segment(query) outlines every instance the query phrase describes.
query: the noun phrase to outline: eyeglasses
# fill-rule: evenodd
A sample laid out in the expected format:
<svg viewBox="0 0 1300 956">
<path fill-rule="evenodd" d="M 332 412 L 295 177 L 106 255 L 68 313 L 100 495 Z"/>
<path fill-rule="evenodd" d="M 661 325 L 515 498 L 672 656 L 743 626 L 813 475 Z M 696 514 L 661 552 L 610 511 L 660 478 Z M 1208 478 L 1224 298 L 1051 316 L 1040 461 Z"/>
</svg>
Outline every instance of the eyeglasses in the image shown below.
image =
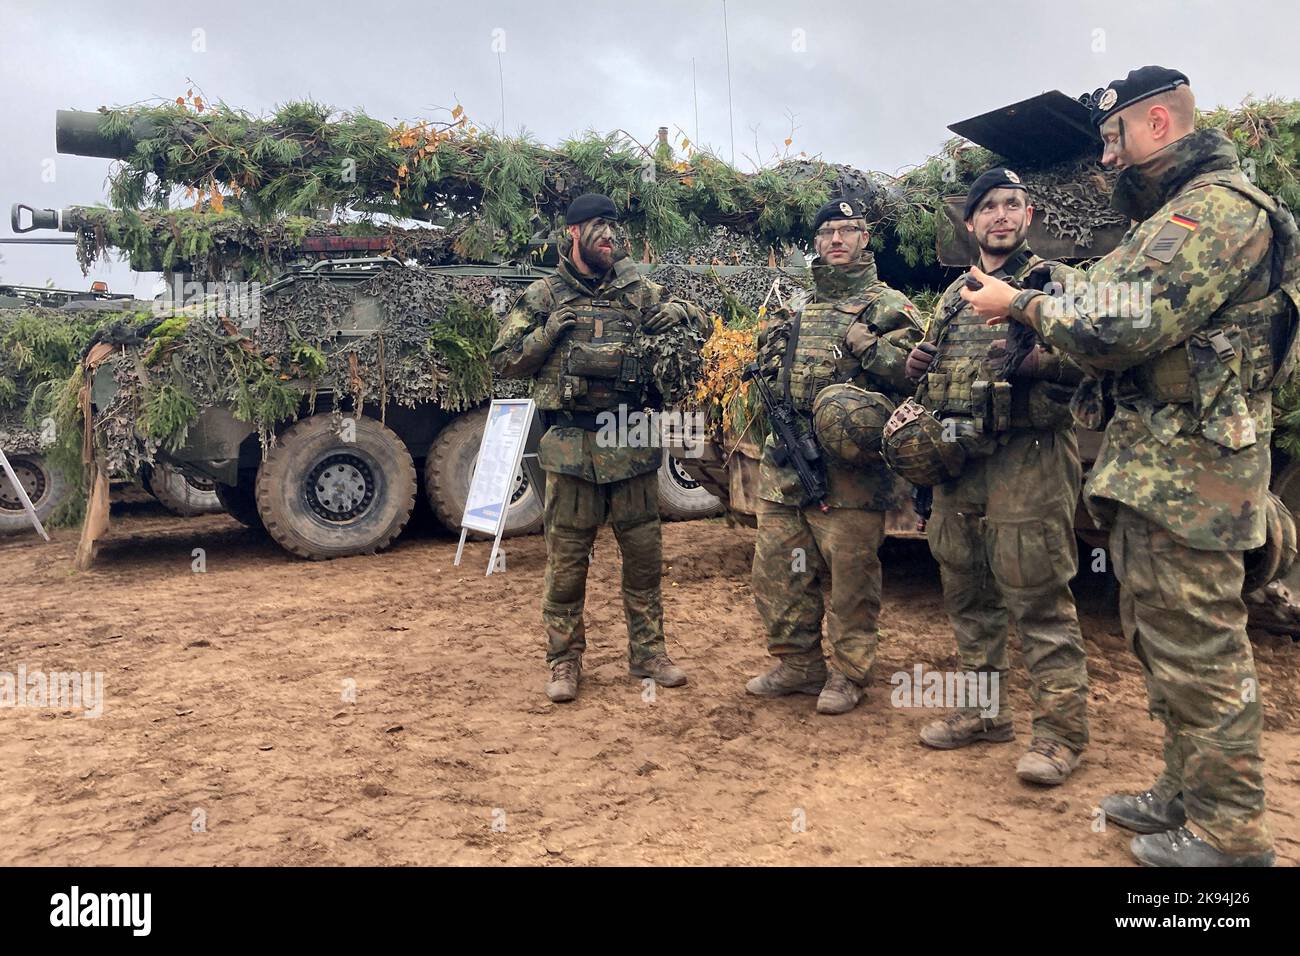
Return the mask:
<svg viewBox="0 0 1300 956">
<path fill-rule="evenodd" d="M 819 239 L 830 240 L 838 233 L 842 234 L 846 239 L 852 238 L 853 236 L 862 234 L 866 231 L 863 227 L 855 225 L 848 225 L 838 227 L 817 229 L 816 236 Z"/>
</svg>

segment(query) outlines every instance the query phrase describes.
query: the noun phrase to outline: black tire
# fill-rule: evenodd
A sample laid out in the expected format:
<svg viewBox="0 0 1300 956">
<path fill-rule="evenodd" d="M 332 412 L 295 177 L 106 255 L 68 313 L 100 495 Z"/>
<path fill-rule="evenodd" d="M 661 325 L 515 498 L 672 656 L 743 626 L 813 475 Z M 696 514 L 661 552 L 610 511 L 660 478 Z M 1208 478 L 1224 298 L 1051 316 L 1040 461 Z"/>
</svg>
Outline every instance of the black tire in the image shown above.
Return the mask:
<svg viewBox="0 0 1300 956">
<path fill-rule="evenodd" d="M 69 498 L 70 488 L 62 473 L 50 466 L 47 459 L 42 454 L 16 454 L 7 456 L 11 466 L 28 495 L 42 525 L 46 524 L 54 511 Z M 0 535 L 35 531 L 6 473 L 0 468 Z"/>
<path fill-rule="evenodd" d="M 192 516 L 219 512 L 224 510 L 216 492 L 217 482 L 190 474 L 175 466 L 159 461 L 143 473 L 142 482 L 145 488 L 168 511 L 179 516 Z"/>
<path fill-rule="evenodd" d="M 264 529 L 258 509 L 256 498 L 256 478 L 255 473 L 240 472 L 240 483 L 236 485 L 216 484 L 215 492 L 225 512 L 249 528 Z"/>
<path fill-rule="evenodd" d="M 346 441 L 337 433 L 332 415 L 322 414 L 299 421 L 279 436 L 277 444 L 266 454 L 256 476 L 256 501 L 262 524 L 279 545 L 297 556 L 317 560 L 373 553 L 390 545 L 409 519 L 414 503 L 416 478 L 411 454 L 397 435 L 375 419 L 356 416 L 354 441 Z"/>
<path fill-rule="evenodd" d="M 435 437 L 426 457 L 424 474 L 426 491 L 431 506 L 440 522 L 451 531 L 459 532 L 487 416 L 486 406 L 457 417 Z M 525 468 L 521 470 L 507 515 L 503 538 L 538 533 L 542 530 L 544 489 L 533 489 Z M 470 530 L 468 537 L 472 540 L 486 540 L 489 536 Z"/>
<path fill-rule="evenodd" d="M 720 499 L 706 489 L 684 469 L 681 462 L 669 454 L 665 454 L 658 473 L 658 494 L 660 515 L 667 520 L 689 520 L 712 517 L 723 513 L 724 507 Z"/>
</svg>

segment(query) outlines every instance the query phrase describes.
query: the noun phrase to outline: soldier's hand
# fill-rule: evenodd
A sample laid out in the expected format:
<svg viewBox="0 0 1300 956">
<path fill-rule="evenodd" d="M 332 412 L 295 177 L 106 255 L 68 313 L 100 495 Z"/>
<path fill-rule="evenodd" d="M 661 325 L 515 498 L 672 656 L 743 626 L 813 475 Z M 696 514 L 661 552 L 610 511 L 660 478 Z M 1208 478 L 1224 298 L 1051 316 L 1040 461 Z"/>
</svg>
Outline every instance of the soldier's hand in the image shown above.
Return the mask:
<svg viewBox="0 0 1300 956">
<path fill-rule="evenodd" d="M 844 342 L 854 357 L 861 358 L 864 352 L 878 340 L 878 335 L 869 328 L 865 322 L 855 322 L 849 329 L 845 336 Z"/>
<path fill-rule="evenodd" d="M 906 361 L 905 371 L 908 378 L 914 381 L 918 381 L 925 375 L 937 352 L 936 346 L 927 342 L 922 342 L 913 348 Z"/>
<path fill-rule="evenodd" d="M 658 334 L 686 321 L 688 316 L 686 307 L 680 303 L 671 302 L 657 304 L 647 311 L 643 320 L 643 330 L 649 334 Z"/>
<path fill-rule="evenodd" d="M 576 323 L 576 315 L 571 308 L 560 308 L 550 314 L 543 328 L 543 335 L 549 348 L 554 347 L 560 337 Z"/>
<path fill-rule="evenodd" d="M 1031 378 L 1035 377 L 1039 369 L 1040 357 L 1045 353 L 1041 346 L 1037 345 L 1027 353 L 1023 357 L 1015 369 L 1010 372 L 1011 376 Z M 1008 353 L 1008 344 L 1006 339 L 996 339 L 991 342 L 987 354 L 988 360 L 996 365 L 1005 361 Z"/>
</svg>

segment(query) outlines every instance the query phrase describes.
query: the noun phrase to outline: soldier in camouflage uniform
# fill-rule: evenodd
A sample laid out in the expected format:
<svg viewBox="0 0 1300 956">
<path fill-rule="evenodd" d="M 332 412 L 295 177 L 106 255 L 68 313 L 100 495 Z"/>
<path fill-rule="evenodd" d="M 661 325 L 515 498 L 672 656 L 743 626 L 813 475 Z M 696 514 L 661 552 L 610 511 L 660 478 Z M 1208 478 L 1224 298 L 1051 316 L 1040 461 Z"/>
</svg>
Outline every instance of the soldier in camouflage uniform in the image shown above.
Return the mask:
<svg viewBox="0 0 1300 956">
<path fill-rule="evenodd" d="M 1044 785 L 1059 785 L 1073 771 L 1088 741 L 1085 652 L 1069 582 L 1078 571 L 1073 522 L 1082 470 L 1068 402 L 1081 376 L 1078 366 L 1038 344 L 1011 370 L 1006 370 L 1006 331 L 987 325 L 959 296 L 968 276 L 962 275 L 941 297 L 923 343 L 908 358 L 909 375 L 921 380 L 916 402 L 963 432 L 959 440 L 968 449 L 967 465 L 958 477 L 934 488 L 933 514 L 926 528 L 931 550 L 940 565 L 946 609 L 955 632 L 962 668 L 996 675 L 996 708 L 984 712 L 974 703 L 922 728 L 921 741 L 934 748 L 953 749 L 981 741 L 1007 742 L 1015 739 L 1008 697 L 1008 623 L 1014 624 L 1028 672 L 1034 709 L 1032 743 L 1015 768 L 1022 779 Z M 965 207 L 965 223 L 977 245 L 982 269 L 1017 287 L 1040 260 L 1025 243 L 1034 212 L 1018 174 L 1000 167 L 982 174 L 971 187 Z"/>
<path fill-rule="evenodd" d="M 690 322 L 705 330 L 707 320 L 697 307 L 666 295 L 659 286 L 642 278 L 632 262 L 623 256 L 617 229 L 618 210 L 608 197 L 588 193 L 572 201 L 565 218 L 572 246 L 561 254 L 557 274 L 531 283 L 506 317 L 490 357 L 495 372 L 506 377 L 532 377 L 534 398 L 548 427 L 539 445 L 539 463 L 547 474 L 543 517 L 547 554 L 542 610 L 551 676 L 546 692 L 552 701 L 567 702 L 576 697 L 586 643 L 583 614 L 589 558 L 599 526 L 609 520 L 622 553 L 622 592 L 629 639 L 630 673 L 670 687 L 686 684 L 686 676 L 666 654 L 661 595 L 662 551 L 656 480 L 663 452 L 658 442 L 604 441 L 602 412 L 641 411 L 651 374 L 636 360 L 635 339 Z"/>
<path fill-rule="evenodd" d="M 798 692 L 818 696 L 817 712 L 836 715 L 852 710 L 861 699 L 875 657 L 881 599 L 881 566 L 876 552 L 884 537 L 885 512 L 901 504 L 905 489 L 880 460 L 863 470 L 827 463 L 828 511 L 808 504 L 794 468 L 775 464 L 772 438 L 768 439 L 760 465 L 758 532 L 751 580 L 757 608 L 766 628 L 768 652 L 779 659 L 776 667 L 746 684 L 750 693 L 770 698 Z M 836 383 L 851 383 L 896 397 L 907 387 L 904 366 L 909 350 L 921 337 L 918 311 L 906 297 L 879 281 L 871 252 L 864 207 L 860 200 L 835 199 L 819 212 L 814 222 L 817 257 L 812 266 L 816 288 L 812 303 L 803 309 L 796 332 L 792 321 L 775 324 L 765 337 L 760 356 L 764 369 L 782 386 L 788 379 L 790 400 L 797 411 L 807 416 L 819 391 Z M 821 652 L 823 612 L 830 655 L 830 672 Z M 830 607 L 824 607 L 822 589 L 830 584 Z"/>
<path fill-rule="evenodd" d="M 1122 168 L 1111 202 L 1137 222 L 1119 246 L 1084 273 L 1052 266 L 1052 278 L 1076 294 L 1052 298 L 989 279 L 980 291 L 962 293 L 992 323 L 1004 315 L 1031 327 L 1094 374 L 1075 409 L 1085 426 L 1100 427 L 1109 411 L 1104 444 L 1086 486 L 1086 503 L 1097 522 L 1110 528 L 1110 552 L 1120 584 L 1122 624 L 1146 675 L 1152 713 L 1165 724 L 1164 771 L 1152 788 L 1138 796 L 1113 795 L 1101 803 L 1109 819 L 1141 833 L 1130 846 L 1145 865 L 1269 865 L 1273 862 L 1259 745 L 1262 715 L 1242 596 L 1243 552 L 1263 545 L 1270 469 L 1271 388 L 1290 371 L 1295 313 L 1296 227 L 1288 212 L 1244 177 L 1233 142 L 1216 129 L 1194 130 L 1195 103 L 1183 73 L 1146 66 L 1104 90 L 1091 108 L 1104 143 L 1103 162 Z M 1150 309 L 1133 314 L 1134 288 L 1149 290 Z M 1098 295 L 1099 290 L 1119 288 L 1128 296 Z"/>
</svg>

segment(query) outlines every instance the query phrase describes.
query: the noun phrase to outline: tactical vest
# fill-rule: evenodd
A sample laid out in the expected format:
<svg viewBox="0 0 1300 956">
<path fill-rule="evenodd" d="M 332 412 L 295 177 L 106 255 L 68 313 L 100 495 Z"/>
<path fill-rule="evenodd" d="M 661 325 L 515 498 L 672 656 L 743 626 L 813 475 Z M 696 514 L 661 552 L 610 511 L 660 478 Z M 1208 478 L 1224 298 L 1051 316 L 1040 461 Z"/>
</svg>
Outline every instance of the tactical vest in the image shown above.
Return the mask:
<svg viewBox="0 0 1300 956">
<path fill-rule="evenodd" d="M 976 433 L 996 434 L 1020 427 L 1047 427 L 1046 423 L 1031 422 L 1028 415 L 1030 382 L 997 380 L 996 364 L 989 359 L 989 350 L 995 341 L 1007 339 L 1007 326 L 989 326 L 973 310 L 966 308 L 958 289 L 957 298 L 944 300 L 943 306 L 949 317 L 937 337 L 938 352 L 917 393 L 917 401 L 940 418 L 969 418 Z M 1010 274 L 999 269 L 1000 277 L 1017 288 L 1021 288 L 1021 278 L 1042 258 L 1022 253 L 1009 262 Z M 1069 410 L 1062 404 L 1063 413 Z"/>
<path fill-rule="evenodd" d="M 1243 396 L 1268 390 L 1284 381 L 1295 365 L 1297 318 L 1300 313 L 1300 242 L 1296 242 L 1296 226 L 1287 207 L 1238 176 L 1217 172 L 1192 179 L 1186 190 L 1216 185 L 1232 189 L 1266 212 L 1273 230 L 1269 291 L 1257 300 L 1226 305 L 1188 339 L 1122 374 L 1116 384 L 1115 396 L 1121 401 L 1134 392 L 1159 404 L 1189 404 L 1203 424 L 1203 434 L 1234 449 L 1253 442 L 1253 430 L 1239 431 L 1226 422 L 1207 420 L 1207 412 L 1225 396 L 1229 402 L 1208 418 L 1247 416 Z M 1234 376 L 1243 395 L 1240 403 L 1227 396 Z"/>
<path fill-rule="evenodd" d="M 555 275 L 547 279 L 554 300 L 552 310 L 567 306 L 575 312 L 576 322 L 560 339 L 536 374 L 533 394 L 537 407 L 544 410 L 578 412 L 598 412 L 624 405 L 639 409 L 643 398 L 643 387 L 649 380 L 649 370 L 641 367 L 636 347 L 641 321 L 640 310 L 628 294 L 636 285 L 608 290 L 601 299 L 583 295 Z"/>
<path fill-rule="evenodd" d="M 860 293 L 836 302 L 817 302 L 805 306 L 800 316 L 797 342 L 792 338 L 794 353 L 783 360 L 782 383 L 794 408 L 801 413 L 810 414 L 817 394 L 830 385 L 847 383 L 862 371 L 861 361 L 852 354 L 844 344 L 845 335 L 856 320 L 884 291 L 884 284 L 875 284 Z"/>
</svg>

